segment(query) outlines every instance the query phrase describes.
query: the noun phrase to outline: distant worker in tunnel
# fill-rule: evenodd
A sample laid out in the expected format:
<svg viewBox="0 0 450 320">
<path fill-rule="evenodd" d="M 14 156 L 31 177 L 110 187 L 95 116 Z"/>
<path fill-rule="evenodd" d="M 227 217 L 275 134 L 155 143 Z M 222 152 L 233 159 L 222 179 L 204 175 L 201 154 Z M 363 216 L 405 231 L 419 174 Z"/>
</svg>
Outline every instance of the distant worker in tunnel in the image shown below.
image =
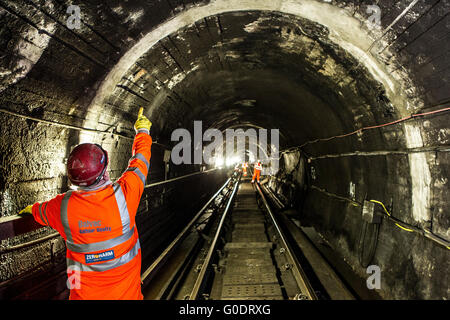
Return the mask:
<svg viewBox="0 0 450 320">
<path fill-rule="evenodd" d="M 135 217 L 144 188 L 149 168 L 152 140 L 150 133 L 151 123 L 143 114 L 143 108 L 140 108 L 137 121 L 134 126 L 136 134 L 132 148 L 132 155 L 127 169 L 117 181 L 112 183 L 106 170 L 108 165 L 108 154 L 100 145 L 88 143 L 80 144 L 73 149 L 68 159 L 67 167 L 69 180 L 79 188 L 57 196 L 52 200 L 28 206 L 18 214 L 30 213 L 38 223 L 51 227 L 59 232 L 66 242 L 68 283 L 70 290 L 70 299 L 105 300 L 140 300 L 144 298 L 141 292 L 141 251 Z"/>
<path fill-rule="evenodd" d="M 260 177 L 262 169 L 262 165 L 260 160 L 257 160 L 257 161 L 254 166 L 254 171 L 252 179 L 252 183 L 254 183 L 255 179 L 256 179 L 259 184 L 260 180 Z"/>
<path fill-rule="evenodd" d="M 245 162 L 242 164 L 242 168 L 244 177 L 248 176 L 247 175 L 247 172 L 248 164 L 249 163 Z"/>
</svg>

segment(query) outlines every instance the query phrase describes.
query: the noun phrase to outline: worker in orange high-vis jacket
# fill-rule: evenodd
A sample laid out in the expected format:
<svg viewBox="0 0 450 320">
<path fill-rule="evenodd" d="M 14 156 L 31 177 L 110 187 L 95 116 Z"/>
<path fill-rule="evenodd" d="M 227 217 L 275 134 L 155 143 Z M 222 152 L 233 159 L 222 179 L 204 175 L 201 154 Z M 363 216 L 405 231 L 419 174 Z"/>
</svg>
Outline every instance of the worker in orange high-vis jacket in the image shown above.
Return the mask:
<svg viewBox="0 0 450 320">
<path fill-rule="evenodd" d="M 258 184 L 260 181 L 260 177 L 262 169 L 262 165 L 260 160 L 259 160 L 255 163 L 254 168 L 254 173 L 252 179 L 252 183 L 254 183 L 256 177 Z"/>
<path fill-rule="evenodd" d="M 135 126 L 136 134 L 132 148 L 132 155 L 127 169 L 116 182 L 112 183 L 106 170 L 108 163 L 108 154 L 101 146 L 89 143 L 81 144 L 74 148 L 69 157 L 67 165 L 69 180 L 79 188 L 59 195 L 52 200 L 28 206 L 20 214 L 31 213 L 37 222 L 57 230 L 66 242 L 67 252 L 67 268 L 68 278 L 67 283 L 70 289 L 70 299 L 109 300 L 121 299 L 132 300 L 140 300 L 144 298 L 141 292 L 141 251 L 135 217 L 148 174 L 152 140 L 150 134 L 151 123 L 143 114 L 143 108 L 140 108 Z"/>
<path fill-rule="evenodd" d="M 247 172 L 248 164 L 249 163 L 245 162 L 242 164 L 243 174 L 245 176 L 247 176 Z"/>
</svg>

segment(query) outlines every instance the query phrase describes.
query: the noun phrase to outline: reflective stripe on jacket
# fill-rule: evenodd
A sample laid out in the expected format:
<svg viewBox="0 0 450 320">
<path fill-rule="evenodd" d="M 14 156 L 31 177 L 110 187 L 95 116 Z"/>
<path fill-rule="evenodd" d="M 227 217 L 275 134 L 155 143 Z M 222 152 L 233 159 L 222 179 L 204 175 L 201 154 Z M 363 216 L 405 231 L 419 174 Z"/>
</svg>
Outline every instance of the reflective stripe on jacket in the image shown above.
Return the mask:
<svg viewBox="0 0 450 320">
<path fill-rule="evenodd" d="M 81 276 L 81 288 L 75 294 L 81 298 L 94 299 L 138 299 L 143 296 L 140 292 L 140 246 L 138 233 L 135 223 L 135 217 L 145 185 L 149 167 L 152 139 L 147 133 L 137 133 L 133 145 L 133 155 L 126 170 L 116 182 L 97 190 L 89 191 L 85 190 L 69 191 L 43 203 L 36 203 L 33 207 L 33 215 L 36 221 L 43 225 L 47 225 L 57 230 L 66 241 L 67 251 L 67 264 L 68 270 L 77 270 L 91 275 L 85 277 Z M 120 282 L 124 282 L 124 288 L 130 282 L 128 288 L 139 288 L 129 293 L 119 292 L 113 288 Z M 139 272 L 126 271 L 127 267 L 139 268 Z M 94 275 L 102 271 L 101 281 Z M 96 291 L 96 287 L 101 287 L 106 290 Z M 102 296 L 98 297 L 98 292 L 102 292 Z M 129 278 L 133 273 L 133 279 Z"/>
<path fill-rule="evenodd" d="M 256 163 L 254 167 L 255 170 L 262 170 L 262 165 L 257 163 Z"/>
</svg>

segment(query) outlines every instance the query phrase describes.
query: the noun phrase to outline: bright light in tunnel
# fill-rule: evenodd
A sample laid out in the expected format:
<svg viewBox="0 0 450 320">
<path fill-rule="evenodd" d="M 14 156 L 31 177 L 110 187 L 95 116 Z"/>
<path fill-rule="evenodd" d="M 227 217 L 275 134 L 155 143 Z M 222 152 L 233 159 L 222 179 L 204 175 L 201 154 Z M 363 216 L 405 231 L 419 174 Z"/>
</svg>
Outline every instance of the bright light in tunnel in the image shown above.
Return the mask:
<svg viewBox="0 0 450 320">
<path fill-rule="evenodd" d="M 248 152 L 249 160 L 250 164 L 251 163 L 255 162 L 256 158 L 255 160 L 255 156 L 252 152 Z"/>
<path fill-rule="evenodd" d="M 224 159 L 221 157 L 219 157 L 215 159 L 215 167 L 222 167 L 224 164 Z"/>
<path fill-rule="evenodd" d="M 226 162 L 226 166 L 232 166 L 236 164 L 240 161 L 240 157 L 236 156 L 231 156 L 233 157 L 227 158 Z"/>
</svg>

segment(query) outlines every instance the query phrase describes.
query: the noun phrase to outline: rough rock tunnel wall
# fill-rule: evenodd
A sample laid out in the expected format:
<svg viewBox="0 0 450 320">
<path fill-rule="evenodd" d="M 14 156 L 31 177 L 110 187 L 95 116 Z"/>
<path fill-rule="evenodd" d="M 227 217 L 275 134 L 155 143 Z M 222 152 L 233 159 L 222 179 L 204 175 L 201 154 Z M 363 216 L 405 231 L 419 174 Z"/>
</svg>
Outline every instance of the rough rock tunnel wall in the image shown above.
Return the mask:
<svg viewBox="0 0 450 320">
<path fill-rule="evenodd" d="M 0 215 L 4 218 L 15 214 L 27 204 L 47 199 L 68 189 L 64 163 L 72 147 L 81 142 L 99 142 L 111 155 L 110 175 L 114 180 L 122 173 L 129 158 L 137 109 L 142 105 L 153 123 L 152 134 L 154 142 L 149 183 L 164 178 L 164 152 L 174 146 L 169 137 L 175 128 L 192 128 L 193 120 L 203 120 L 203 128 L 280 128 L 280 149 L 299 146 L 308 141 L 349 133 L 364 127 L 380 125 L 414 114 L 446 108 L 449 100 L 449 47 L 448 43 L 450 2 L 442 0 L 363 1 L 275 0 L 228 0 L 85 1 L 78 3 L 61 0 L 0 0 Z M 448 112 L 423 117 L 341 138 L 303 145 L 302 153 L 312 161 L 303 168 L 299 151 L 284 154 L 279 179 L 270 183 L 287 202 L 300 209 L 303 215 L 361 276 L 366 271 L 359 266 L 357 243 L 362 224 L 360 208 L 331 196 L 346 197 L 360 202 L 367 197 L 391 204 L 393 216 L 420 229 L 428 229 L 442 239 L 449 240 L 449 116 Z M 391 223 L 382 223 L 374 261 L 382 270 L 382 298 L 448 298 L 448 249 L 415 233 L 404 232 Z M 41 264 L 50 244 L 46 242 L 27 254 L 17 253 L 15 257 L 1 255 L 2 279 L 16 277 Z M 42 237 L 52 231 L 40 229 L 13 239 L 2 240 L 2 248 Z M 80 29 L 69 29 L 67 8 L 72 4 L 79 5 L 81 14 Z M 376 4 L 380 10 L 380 28 L 370 27 L 368 6 Z M 199 169 L 195 166 L 171 167 L 173 176 Z"/>
</svg>

